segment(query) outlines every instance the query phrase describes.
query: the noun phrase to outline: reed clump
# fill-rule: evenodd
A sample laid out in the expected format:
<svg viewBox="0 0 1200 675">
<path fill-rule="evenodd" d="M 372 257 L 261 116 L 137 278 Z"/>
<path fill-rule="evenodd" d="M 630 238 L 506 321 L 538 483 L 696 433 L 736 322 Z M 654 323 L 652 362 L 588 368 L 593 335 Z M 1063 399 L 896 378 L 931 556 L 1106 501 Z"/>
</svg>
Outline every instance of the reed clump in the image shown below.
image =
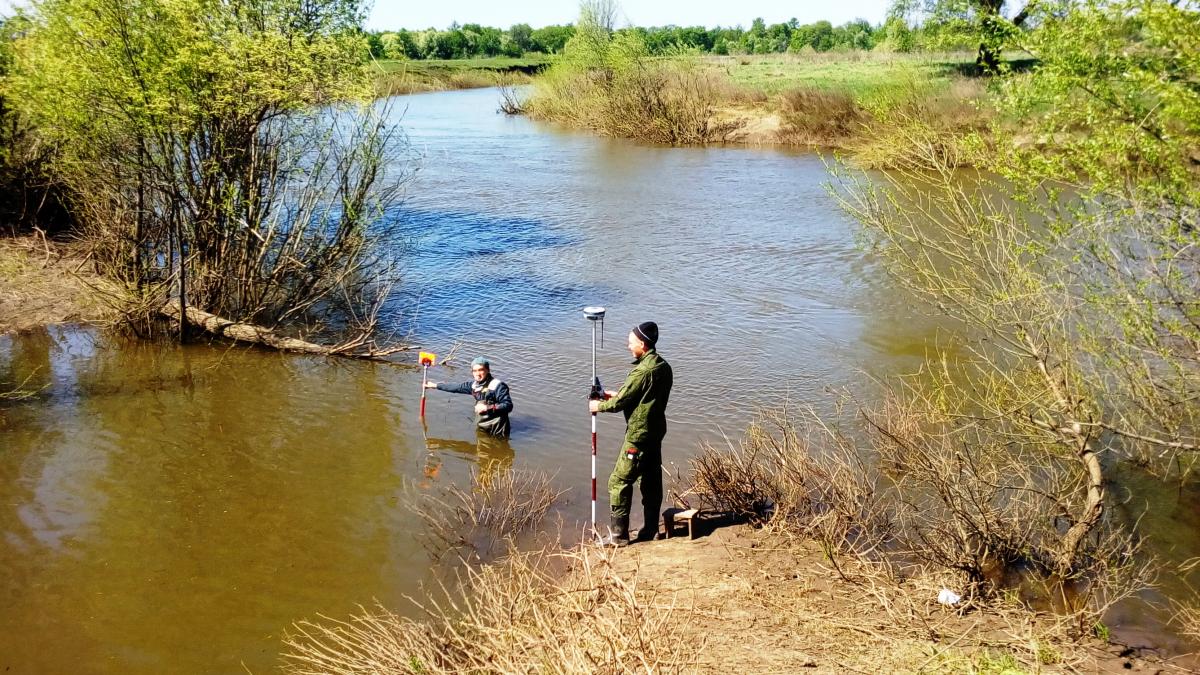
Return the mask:
<svg viewBox="0 0 1200 675">
<path fill-rule="evenodd" d="M 426 548 L 436 560 L 453 553 L 462 561 L 474 563 L 505 553 L 515 538 L 534 531 L 543 522 L 551 508 L 565 493 L 555 488 L 550 477 L 538 472 L 518 471 L 494 471 L 490 467 L 473 473 L 470 488 L 449 485 L 438 495 L 428 495 L 415 505 L 416 514 L 426 523 L 425 542 Z"/>
<path fill-rule="evenodd" d="M 682 624 L 673 620 L 677 599 L 639 590 L 636 577 L 615 571 L 612 550 L 588 548 L 580 550 L 515 554 L 498 563 L 466 571 L 459 591 L 445 591 L 439 600 L 417 605 L 419 618 L 406 618 L 378 605 L 347 621 L 300 622 L 285 640 L 288 650 L 283 657 L 283 671 L 294 675 L 392 673 L 583 673 L 688 673 L 696 658 L 695 646 L 678 639 Z"/>
<path fill-rule="evenodd" d="M 779 95 L 779 103 L 790 141 L 799 144 L 840 146 L 863 133 L 870 120 L 869 116 L 852 93 L 847 91 L 833 90 L 810 86 L 791 89 Z"/>
</svg>

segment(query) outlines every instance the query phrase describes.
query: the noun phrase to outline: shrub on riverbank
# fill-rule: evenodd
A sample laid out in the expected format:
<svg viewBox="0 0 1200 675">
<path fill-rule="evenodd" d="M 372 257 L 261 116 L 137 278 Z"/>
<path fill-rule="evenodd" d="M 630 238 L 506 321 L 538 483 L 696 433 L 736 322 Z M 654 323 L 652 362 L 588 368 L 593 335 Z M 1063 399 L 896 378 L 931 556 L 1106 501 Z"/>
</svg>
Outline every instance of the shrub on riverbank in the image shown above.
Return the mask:
<svg viewBox="0 0 1200 675">
<path fill-rule="evenodd" d="M 823 419 L 810 410 L 797 414 L 782 411 L 762 413 L 740 444 L 707 448 L 693 460 L 695 491 L 706 504 L 759 516 L 777 536 L 814 541 L 840 575 L 847 564 L 870 563 L 879 574 L 896 582 L 914 576 L 939 578 L 977 607 L 993 605 L 1018 586 L 1038 589 L 1038 601 L 1052 605 L 1078 636 L 1086 635 L 1113 603 L 1147 587 L 1151 566 L 1135 560 L 1136 541 L 1107 519 L 1092 526 L 1091 535 L 1076 545 L 1061 531 L 1062 521 L 1088 511 L 1088 493 L 1077 486 L 1079 478 L 1071 460 L 1038 443 L 1015 448 L 994 439 L 1011 439 L 1019 430 L 992 423 L 956 424 L 963 410 L 942 410 L 916 399 L 903 403 L 895 398 L 874 410 L 858 410 L 853 417 Z"/>
<path fill-rule="evenodd" d="M 644 42 L 636 33 L 612 34 L 609 28 L 593 21 L 585 11 L 578 24 L 576 34 L 568 43 L 560 60 L 534 81 L 534 92 L 521 106 L 529 116 L 578 128 L 590 129 L 609 136 L 632 138 L 667 144 L 697 144 L 719 139 L 719 130 L 712 124 L 713 110 L 718 100 L 718 88 L 712 76 L 686 58 L 651 58 Z"/>
<path fill-rule="evenodd" d="M 376 315 L 362 308 L 380 298 L 392 275 L 372 245 L 388 231 L 370 227 L 397 190 L 402 174 L 392 163 L 398 139 L 385 115 L 361 106 L 370 92 L 363 65 L 360 4 L 355 0 L 257 0 L 236 6 L 208 0 L 113 2 L 90 0 L 46 0 L 31 7 L 25 29 L 15 43 L 12 69 L 4 90 L 14 108 L 34 126 L 38 142 L 55 149 L 52 171 L 68 192 L 71 212 L 98 268 L 129 291 L 149 315 L 172 297 L 220 316 L 268 326 L 367 328 Z"/>
<path fill-rule="evenodd" d="M 956 568 L 896 560 L 896 532 L 889 516 L 902 507 L 852 439 L 834 426 L 783 415 L 767 415 L 737 446 L 701 455 L 695 475 L 703 497 L 766 519 L 764 528 L 725 527 L 692 542 L 684 538 L 617 549 L 586 545 L 574 550 L 516 553 L 498 562 L 462 570 L 461 584 L 415 601 L 413 619 L 383 607 L 364 609 L 348 620 L 302 621 L 285 641 L 284 670 L 291 673 L 607 672 L 725 672 L 734 667 L 757 672 L 796 672 L 802 668 L 860 669 L 868 666 L 896 672 L 985 672 L 990 667 L 1038 669 L 1046 665 L 1087 670 L 1096 668 L 1098 642 L 1072 612 L 1058 616 L 1035 613 L 1007 593 L 978 593 Z M 892 417 L 888 432 L 908 443 L 919 430 L 907 417 Z M 949 608 L 936 603 L 941 588 L 958 588 L 966 597 Z M 957 480 L 950 491 L 966 500 L 985 484 Z M 945 514 L 935 509 L 924 515 L 932 520 Z M 979 540 L 980 552 L 992 540 Z"/>
</svg>

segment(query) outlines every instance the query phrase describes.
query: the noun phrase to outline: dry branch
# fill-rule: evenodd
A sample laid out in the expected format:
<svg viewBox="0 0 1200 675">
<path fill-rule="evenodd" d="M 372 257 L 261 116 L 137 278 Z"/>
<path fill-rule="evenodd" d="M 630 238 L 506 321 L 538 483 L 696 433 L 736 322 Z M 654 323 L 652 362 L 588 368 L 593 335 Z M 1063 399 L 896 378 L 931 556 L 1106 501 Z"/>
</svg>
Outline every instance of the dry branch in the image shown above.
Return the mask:
<svg viewBox="0 0 1200 675">
<path fill-rule="evenodd" d="M 416 349 L 413 345 L 399 345 L 380 347 L 371 342 L 355 340 L 332 346 L 318 344 L 295 338 L 283 336 L 268 328 L 246 323 L 232 321 L 190 306 L 185 309 L 188 323 L 216 336 L 241 342 L 256 344 L 287 352 L 365 359 L 380 359 L 396 353 Z M 160 309 L 161 314 L 173 320 L 178 320 L 180 309 L 178 300 L 172 300 Z"/>
</svg>

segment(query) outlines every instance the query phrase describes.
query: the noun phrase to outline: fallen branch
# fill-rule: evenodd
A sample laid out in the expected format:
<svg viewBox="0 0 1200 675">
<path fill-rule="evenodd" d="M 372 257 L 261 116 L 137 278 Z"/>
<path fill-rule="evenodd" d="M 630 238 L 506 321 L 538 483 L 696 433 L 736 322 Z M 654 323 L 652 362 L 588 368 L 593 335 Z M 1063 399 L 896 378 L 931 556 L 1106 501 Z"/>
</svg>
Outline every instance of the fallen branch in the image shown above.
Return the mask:
<svg viewBox="0 0 1200 675">
<path fill-rule="evenodd" d="M 237 341 L 258 344 L 282 351 L 298 353 L 378 360 L 395 353 L 417 349 L 412 345 L 397 345 L 381 347 L 363 337 L 356 338 L 338 345 L 328 346 L 280 335 L 265 327 L 226 319 L 190 306 L 186 310 L 186 317 L 189 324 L 200 328 L 213 335 Z M 171 300 L 159 310 L 160 314 L 177 321 L 181 310 L 178 300 Z"/>
</svg>

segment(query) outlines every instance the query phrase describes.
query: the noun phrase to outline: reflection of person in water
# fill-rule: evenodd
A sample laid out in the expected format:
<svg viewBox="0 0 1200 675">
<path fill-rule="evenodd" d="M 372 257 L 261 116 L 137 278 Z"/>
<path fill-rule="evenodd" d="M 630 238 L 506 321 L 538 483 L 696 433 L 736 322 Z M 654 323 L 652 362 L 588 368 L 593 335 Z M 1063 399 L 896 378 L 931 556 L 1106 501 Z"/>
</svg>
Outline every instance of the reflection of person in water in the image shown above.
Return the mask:
<svg viewBox="0 0 1200 675">
<path fill-rule="evenodd" d="M 479 484 L 487 485 L 502 473 L 511 469 L 514 458 L 514 451 L 506 439 L 492 436 L 485 432 L 479 431 L 474 442 L 462 440 L 430 437 L 425 438 L 428 453 L 424 470 L 425 480 L 421 482 L 421 487 L 427 487 L 438 478 L 442 464 L 443 454 L 449 452 L 475 460 L 478 465 Z"/>
</svg>

